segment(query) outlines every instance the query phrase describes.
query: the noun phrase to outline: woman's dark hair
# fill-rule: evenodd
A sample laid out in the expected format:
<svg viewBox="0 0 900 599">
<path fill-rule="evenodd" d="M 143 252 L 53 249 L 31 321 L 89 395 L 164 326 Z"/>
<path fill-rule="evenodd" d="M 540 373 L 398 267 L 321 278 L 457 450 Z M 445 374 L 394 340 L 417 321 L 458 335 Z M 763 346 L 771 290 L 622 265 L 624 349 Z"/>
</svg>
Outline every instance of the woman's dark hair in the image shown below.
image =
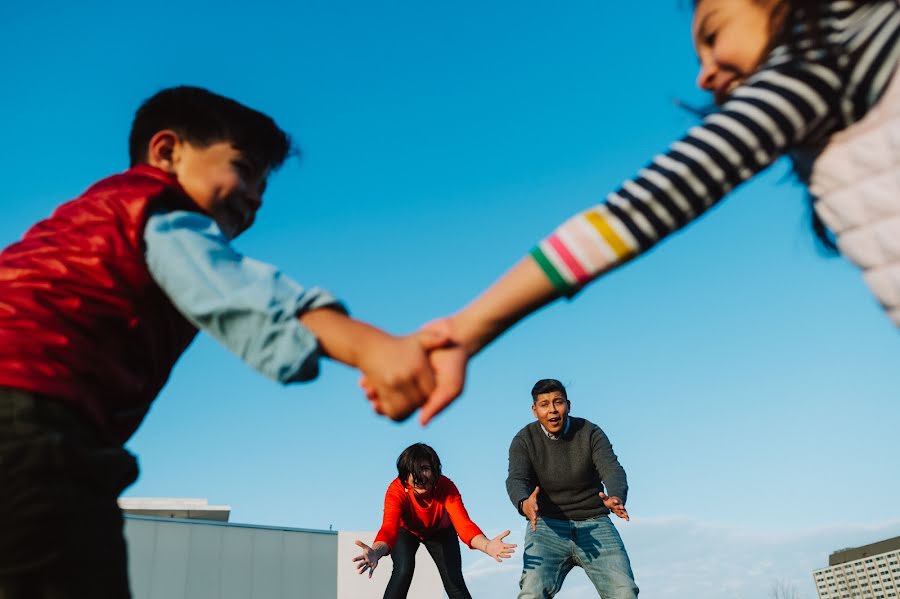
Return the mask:
<svg viewBox="0 0 900 599">
<path fill-rule="evenodd" d="M 129 138 L 129 158 L 132 166 L 146 162 L 149 141 L 158 132 L 169 128 L 194 146 L 205 147 L 220 142 L 230 142 L 262 171 L 278 168 L 292 152 L 290 137 L 268 116 L 228 98 L 198 87 L 180 86 L 162 90 L 145 101 L 136 112 Z"/>
<path fill-rule="evenodd" d="M 427 444 L 421 443 L 415 443 L 404 450 L 397 459 L 398 477 L 403 485 L 407 487 L 407 479 L 412 475 L 414 485 L 426 488 L 432 487 L 437 481 L 441 475 L 441 462 L 435 450 Z"/>
</svg>

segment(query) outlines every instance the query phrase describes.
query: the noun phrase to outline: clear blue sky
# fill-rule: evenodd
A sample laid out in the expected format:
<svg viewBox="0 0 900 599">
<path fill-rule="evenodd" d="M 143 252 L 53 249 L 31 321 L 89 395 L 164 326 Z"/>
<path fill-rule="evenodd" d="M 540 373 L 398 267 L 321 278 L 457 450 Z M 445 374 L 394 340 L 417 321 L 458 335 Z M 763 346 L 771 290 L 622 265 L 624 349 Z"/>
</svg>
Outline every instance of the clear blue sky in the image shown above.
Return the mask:
<svg viewBox="0 0 900 599">
<path fill-rule="evenodd" d="M 387 422 L 370 413 L 349 369 L 329 363 L 315 383 L 283 389 L 260 377 L 205 337 L 194 343 L 129 447 L 140 455 L 143 474 L 127 495 L 197 497 L 232 505 L 235 522 L 374 531 L 380 523 L 382 497 L 401 449 L 418 440 L 434 445 L 477 522 L 488 531 L 524 529 L 504 490 L 508 442 L 531 417 L 529 390 L 536 378 L 557 377 L 569 386 L 572 411 L 604 427 L 629 475 L 631 524 L 621 524 L 645 596 L 759 597 L 774 578 L 787 578 L 812 598 L 810 569 L 826 565 L 828 551 L 899 534 L 897 457 L 900 453 L 900 338 L 848 263 L 816 253 L 801 189 L 790 181 L 782 162 L 696 223 L 637 261 L 591 286 L 573 301 L 554 304 L 501 338 L 473 362 L 465 395 L 430 428 Z M 672 100 L 705 101 L 693 86 L 696 65 L 688 34 L 689 13 L 674 0 L 646 3 L 508 1 L 444 3 L 308 0 L 300 3 L 164 2 L 140 10 L 121 3 L 4 3 L 0 8 L 3 92 L 0 96 L 4 196 L 0 243 L 15 241 L 28 226 L 94 181 L 126 167 L 126 139 L 131 116 L 141 100 L 163 87 L 184 83 L 205 86 L 267 112 L 294 135 L 304 154 L 275 175 L 256 226 L 236 243 L 247 254 L 277 264 L 303 284 L 324 286 L 345 300 L 355 316 L 401 333 L 467 302 L 562 220 L 595 202 L 695 122 Z M 475 597 L 513 596 L 518 565 L 491 566 L 466 553 Z M 734 571 L 703 563 L 736 549 Z M 575 578 L 560 597 L 588 597 Z M 489 593 L 492 576 L 506 585 Z"/>
</svg>

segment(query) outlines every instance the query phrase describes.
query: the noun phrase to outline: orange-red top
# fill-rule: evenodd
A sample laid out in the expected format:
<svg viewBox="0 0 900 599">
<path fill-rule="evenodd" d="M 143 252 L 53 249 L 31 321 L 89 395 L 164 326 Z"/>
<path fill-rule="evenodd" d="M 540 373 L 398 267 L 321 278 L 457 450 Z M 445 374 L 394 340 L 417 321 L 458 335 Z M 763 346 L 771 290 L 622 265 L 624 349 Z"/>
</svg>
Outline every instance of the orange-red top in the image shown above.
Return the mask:
<svg viewBox="0 0 900 599">
<path fill-rule="evenodd" d="M 414 490 L 403 485 L 398 477 L 393 480 L 386 491 L 383 522 L 374 542 L 385 541 L 393 550 L 400 526 L 423 540 L 438 530 L 452 524 L 461 540 L 471 548 L 472 539 L 483 532 L 469 517 L 457 488 L 452 481 L 444 476 L 440 476 L 429 499 L 423 500 L 415 494 Z"/>
</svg>

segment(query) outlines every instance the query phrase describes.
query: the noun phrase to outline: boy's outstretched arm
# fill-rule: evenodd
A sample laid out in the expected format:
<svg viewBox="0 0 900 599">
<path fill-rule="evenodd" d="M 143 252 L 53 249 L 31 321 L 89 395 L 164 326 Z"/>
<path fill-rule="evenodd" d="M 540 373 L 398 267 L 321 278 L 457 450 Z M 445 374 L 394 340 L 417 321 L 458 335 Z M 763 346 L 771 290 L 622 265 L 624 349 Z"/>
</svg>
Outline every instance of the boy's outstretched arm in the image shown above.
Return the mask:
<svg viewBox="0 0 900 599">
<path fill-rule="evenodd" d="M 354 319 L 339 310 L 327 308 L 320 308 L 304 312 L 299 317 L 300 322 L 316 336 L 322 353 L 327 357 L 359 369 L 380 400 L 379 411 L 394 420 L 403 420 L 419 407 L 433 390 L 435 381 L 426 353 L 446 343 L 446 337 L 434 332 L 422 332 L 402 337 L 396 337 L 368 324 Z"/>
<path fill-rule="evenodd" d="M 463 391 L 467 361 L 493 340 L 523 318 L 559 297 L 560 293 L 534 259 L 529 256 L 522 260 L 473 301 L 460 311 L 448 317 L 434 321 L 424 326 L 422 330 L 434 332 L 440 339 L 445 337 L 449 340 L 445 347 L 431 351 L 429 358 L 435 378 L 435 388 L 421 409 L 420 422 L 425 426 Z"/>
</svg>

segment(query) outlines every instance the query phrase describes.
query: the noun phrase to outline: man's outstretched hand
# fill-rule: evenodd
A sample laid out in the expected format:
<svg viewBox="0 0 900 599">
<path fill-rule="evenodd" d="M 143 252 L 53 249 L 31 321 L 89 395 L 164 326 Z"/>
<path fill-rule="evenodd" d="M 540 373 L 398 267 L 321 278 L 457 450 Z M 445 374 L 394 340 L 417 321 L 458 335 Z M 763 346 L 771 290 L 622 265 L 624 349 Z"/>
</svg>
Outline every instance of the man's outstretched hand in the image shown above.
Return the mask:
<svg viewBox="0 0 900 599">
<path fill-rule="evenodd" d="M 527 499 L 522 502 L 522 511 L 530 522 L 533 533 L 536 529 L 536 523 L 539 511 L 537 498 L 539 493 L 539 487 L 536 487 L 532 493 Z"/>
<path fill-rule="evenodd" d="M 615 496 L 608 496 L 601 491 L 599 494 L 600 499 L 608 509 L 619 517 L 627 521 L 631 521 L 628 514 L 621 499 Z"/>
</svg>

